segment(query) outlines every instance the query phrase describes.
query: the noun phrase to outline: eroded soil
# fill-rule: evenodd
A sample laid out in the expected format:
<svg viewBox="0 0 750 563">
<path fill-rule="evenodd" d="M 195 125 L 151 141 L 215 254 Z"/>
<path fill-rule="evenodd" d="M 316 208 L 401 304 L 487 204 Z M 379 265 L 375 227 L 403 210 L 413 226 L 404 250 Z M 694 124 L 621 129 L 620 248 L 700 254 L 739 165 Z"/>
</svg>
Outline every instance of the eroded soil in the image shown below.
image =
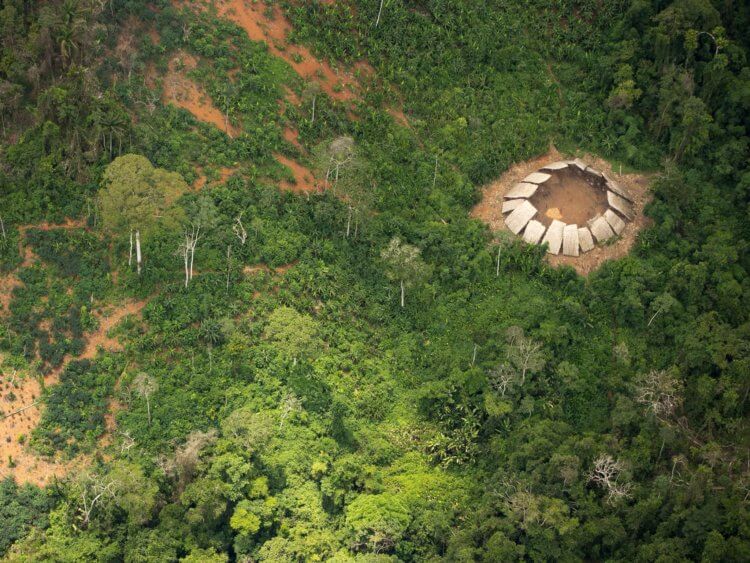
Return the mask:
<svg viewBox="0 0 750 563">
<path fill-rule="evenodd" d="M 171 103 L 188 111 L 201 121 L 212 124 L 232 137 L 239 135 L 239 129 L 232 125 L 224 113 L 214 106 L 209 96 L 203 89 L 186 75 L 197 66 L 197 60 L 187 52 L 180 52 L 170 60 L 167 73 L 163 78 L 162 102 L 166 104 Z"/>
<path fill-rule="evenodd" d="M 41 458 L 27 448 L 30 435 L 40 420 L 43 404 L 40 400 L 43 385 L 47 387 L 57 384 L 60 375 L 70 361 L 74 359 L 94 359 L 99 348 L 110 351 L 120 350 L 122 346 L 117 340 L 109 335 L 110 330 L 128 315 L 138 315 L 145 304 L 145 301 L 127 301 L 105 311 L 94 313 L 100 322 L 98 328 L 87 336 L 85 346 L 81 354 L 74 358 L 66 355 L 61 366 L 51 371 L 42 379 L 29 372 L 8 367 L 0 367 L 0 477 L 14 476 L 19 483 L 31 483 L 41 486 L 48 484 L 55 477 L 61 477 L 74 468 L 87 463 L 83 456 L 73 460 L 49 459 Z M 30 246 L 25 243 L 25 232 L 31 228 L 45 230 L 60 228 L 83 228 L 83 221 L 68 220 L 61 224 L 44 223 L 19 226 L 21 251 L 24 257 L 23 267 L 29 267 L 36 258 Z M 13 288 L 21 284 L 14 274 L 0 276 L 0 301 L 3 305 L 0 320 L 7 314 L 7 307 L 10 302 Z M 4 358 L 0 353 L 0 366 L 2 366 Z"/>
</svg>

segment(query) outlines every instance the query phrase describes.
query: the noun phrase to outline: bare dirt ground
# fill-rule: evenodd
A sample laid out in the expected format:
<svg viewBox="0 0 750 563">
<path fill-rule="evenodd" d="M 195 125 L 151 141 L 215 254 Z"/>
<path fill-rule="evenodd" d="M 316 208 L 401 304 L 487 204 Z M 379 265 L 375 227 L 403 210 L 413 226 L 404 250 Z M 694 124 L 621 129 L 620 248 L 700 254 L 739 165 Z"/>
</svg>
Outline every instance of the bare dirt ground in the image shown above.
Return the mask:
<svg viewBox="0 0 750 563">
<path fill-rule="evenodd" d="M 222 167 L 218 169 L 219 175 L 219 179 L 211 182 L 211 183 L 220 185 L 225 183 L 238 169 L 237 167 Z M 201 190 L 207 183 L 207 177 L 203 172 L 203 168 L 199 166 L 195 168 L 198 173 L 198 177 L 191 186 L 197 191 Z"/>
<path fill-rule="evenodd" d="M 606 192 L 601 187 L 597 187 L 586 180 L 583 174 L 569 169 L 551 172 L 551 178 L 539 187 L 538 191 L 528 200 L 539 210 L 536 219 L 548 227 L 555 218 L 569 224 L 585 225 L 587 221 L 598 214 L 606 212 L 607 207 Z"/>
<path fill-rule="evenodd" d="M 38 402 L 42 393 L 41 381 L 31 373 L 7 367 L 0 367 L 0 456 L 0 479 L 12 474 L 19 483 L 31 483 L 42 486 L 87 462 L 83 457 L 74 460 L 48 459 L 41 458 L 26 448 L 30 434 L 39 422 L 43 405 Z M 61 366 L 52 371 L 43 378 L 44 387 L 48 387 L 57 383 L 64 368 L 73 359 L 93 359 L 100 347 L 106 350 L 121 350 L 120 342 L 108 335 L 109 331 L 127 316 L 139 314 L 146 302 L 127 301 L 97 316 L 99 320 L 99 328 L 88 336 L 82 354 L 76 358 L 66 357 Z M 83 221 L 69 220 L 61 224 L 44 223 L 19 226 L 21 251 L 24 256 L 24 266 L 30 266 L 35 256 L 30 246 L 25 244 L 25 232 L 32 228 L 44 230 L 59 228 L 84 228 Z M 0 276 L 0 301 L 3 305 L 0 318 L 6 314 L 13 288 L 21 284 L 14 274 Z M 0 354 L 0 366 L 4 359 Z"/>
<path fill-rule="evenodd" d="M 577 156 L 584 162 L 599 171 L 603 172 L 628 189 L 634 198 L 635 219 L 627 224 L 622 234 L 613 243 L 597 246 L 592 250 L 577 257 L 568 257 L 560 255 L 547 255 L 548 262 L 554 266 L 565 264 L 569 265 L 582 275 L 587 275 L 607 260 L 620 258 L 628 253 L 635 242 L 638 232 L 650 223 L 643 213 L 644 207 L 651 198 L 648 188 L 650 177 L 640 174 L 620 174 L 618 170 L 613 170 L 611 164 L 605 160 L 590 154 L 564 156 L 552 145 L 549 151 L 545 154 L 530 160 L 512 165 L 505 173 L 496 180 L 484 187 L 482 199 L 471 211 L 471 216 L 480 219 L 488 224 L 493 231 L 507 230 L 501 208 L 504 194 L 516 184 L 529 174 L 549 163 Z"/>
<path fill-rule="evenodd" d="M 65 223 L 57 224 L 43 223 L 18 226 L 19 234 L 19 254 L 24 258 L 20 267 L 27 267 L 31 266 L 35 258 L 33 250 L 30 246 L 25 244 L 25 234 L 28 229 L 33 228 L 46 231 L 51 229 L 62 228 L 70 229 L 75 228 L 84 228 L 84 222 L 79 220 L 66 219 Z M 8 309 L 12 296 L 13 289 L 21 284 L 14 271 L 9 273 L 0 275 L 0 319 L 8 313 Z"/>
<path fill-rule="evenodd" d="M 28 373 L 16 373 L 14 378 L 14 370 L 10 368 L 0 368 L 0 394 L 3 398 L 0 409 L 4 413 L 0 419 L 0 478 L 13 475 L 18 483 L 32 483 L 42 487 L 47 484 L 55 477 L 60 478 L 69 471 L 86 463 L 85 457 L 64 461 L 60 459 L 44 459 L 29 450 L 22 441 L 24 436 L 26 444 L 32 431 L 40 421 L 42 404 L 38 402 L 42 391 L 39 379 Z M 98 329 L 88 337 L 83 353 L 75 359 L 93 359 L 100 347 L 106 350 L 121 350 L 121 345 L 117 340 L 109 336 L 108 332 L 126 316 L 139 314 L 146 302 L 129 301 L 113 309 L 109 315 L 100 317 L 100 324 Z M 44 377 L 44 386 L 48 387 L 57 383 L 60 375 L 70 361 L 75 358 L 66 357 L 62 365 Z M 13 401 L 9 401 L 8 397 L 15 397 Z"/>
<path fill-rule="evenodd" d="M 316 82 L 333 99 L 340 101 L 349 101 L 354 99 L 360 86 L 354 74 L 347 71 L 334 69 L 329 63 L 318 59 L 304 46 L 290 44 L 287 39 L 291 29 L 291 25 L 278 5 L 268 6 L 264 3 L 247 0 L 224 0 L 216 3 L 219 15 L 231 20 L 245 30 L 249 37 L 255 41 L 264 41 L 268 44 L 270 53 L 283 59 L 304 79 Z M 356 67 L 361 70 L 369 68 L 362 63 Z"/>
<path fill-rule="evenodd" d="M 337 69 L 326 61 L 318 59 L 304 46 L 289 43 L 288 37 L 292 28 L 278 4 L 268 5 L 260 1 L 246 0 L 220 0 L 215 3 L 218 15 L 228 19 L 244 29 L 251 40 L 266 42 L 270 53 L 284 60 L 308 83 L 317 83 L 321 90 L 336 101 L 348 103 L 350 116 L 352 104 L 362 89 L 358 76 L 372 76 L 375 71 L 365 62 L 359 62 L 351 69 Z M 222 113 L 215 108 L 196 86 L 184 77 L 184 73 L 173 72 L 170 65 L 170 78 L 179 86 L 168 92 L 165 85 L 165 98 L 189 111 L 200 120 L 212 123 L 223 130 L 227 130 Z M 280 188 L 296 192 L 305 192 L 320 189 L 311 170 L 298 162 L 275 153 L 277 160 L 292 171 L 296 182 L 280 182 Z M 296 147 L 302 149 L 296 130 L 288 126 L 283 132 L 284 139 Z M 199 10 L 205 7 L 193 1 L 173 0 L 173 4 L 178 7 L 185 6 Z M 297 106 L 301 104 L 299 97 L 288 89 L 284 101 Z M 406 123 L 406 117 L 398 111 L 395 115 L 401 123 Z M 187 67 L 196 63 L 184 56 L 183 65 Z M 175 89 L 181 96 L 174 97 Z M 227 131 L 232 135 L 239 131 Z"/>
<path fill-rule="evenodd" d="M 275 152 L 274 157 L 278 162 L 287 167 L 292 171 L 294 178 L 294 183 L 286 181 L 280 182 L 280 188 L 298 193 L 302 193 L 319 190 L 320 188 L 319 184 L 316 180 L 311 170 L 295 161 Z"/>
<path fill-rule="evenodd" d="M 239 130 L 226 119 L 224 113 L 214 106 L 210 98 L 201 87 L 187 77 L 186 73 L 197 67 L 197 59 L 188 53 L 180 52 L 170 60 L 167 73 L 164 77 L 163 84 L 162 101 L 166 104 L 171 103 L 192 113 L 198 120 L 212 124 L 232 137 L 238 134 Z"/>
</svg>

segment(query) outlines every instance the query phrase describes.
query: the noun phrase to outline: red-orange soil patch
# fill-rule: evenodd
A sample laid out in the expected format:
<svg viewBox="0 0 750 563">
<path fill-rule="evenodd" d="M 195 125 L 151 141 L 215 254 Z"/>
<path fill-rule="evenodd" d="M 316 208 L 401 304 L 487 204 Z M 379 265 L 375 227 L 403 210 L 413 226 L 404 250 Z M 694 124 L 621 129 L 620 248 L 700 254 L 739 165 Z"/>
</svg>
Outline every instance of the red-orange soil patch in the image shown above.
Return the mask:
<svg viewBox="0 0 750 563">
<path fill-rule="evenodd" d="M 406 127 L 410 127 L 408 119 L 402 110 L 398 108 L 392 107 L 388 107 L 387 111 L 399 124 Z"/>
<path fill-rule="evenodd" d="M 47 231 L 51 229 L 60 228 L 72 229 L 73 228 L 83 228 L 84 224 L 82 220 L 67 219 L 63 224 L 51 224 L 46 222 L 37 224 L 22 225 L 18 226 L 19 234 L 19 253 L 23 258 L 21 267 L 30 267 L 36 257 L 32 249 L 29 245 L 24 244 L 26 231 L 32 228 Z M 6 314 L 12 298 L 13 289 L 21 284 L 15 273 L 11 272 L 0 276 L 0 319 Z"/>
<path fill-rule="evenodd" d="M 69 468 L 67 464 L 60 461 L 44 459 L 37 456 L 26 447 L 31 433 L 40 420 L 39 400 L 42 392 L 39 381 L 28 374 L 15 373 L 15 380 L 12 384 L 13 370 L 8 368 L 0 368 L 0 396 L 0 409 L 3 413 L 0 422 L 0 479 L 13 475 L 18 483 L 31 483 L 41 486 L 48 484 L 55 477 L 62 477 Z M 15 396 L 15 400 L 11 401 L 6 400 L 11 392 Z M 23 436 L 25 443 L 20 443 Z"/>
<path fill-rule="evenodd" d="M 41 458 L 29 450 L 19 441 L 22 435 L 28 437 L 40 420 L 42 404 L 38 402 L 42 390 L 38 379 L 28 375 L 22 378 L 16 377 L 15 386 L 10 383 L 12 373 L 5 367 L 0 382 L 0 394 L 5 397 L 11 389 L 17 398 L 11 403 L 2 402 L 0 408 L 6 415 L 14 411 L 22 411 L 9 417 L 0 419 L 0 478 L 11 475 L 20 483 L 31 483 L 41 486 L 48 484 L 55 477 L 61 477 L 73 468 L 86 462 L 83 458 L 64 462 L 58 459 L 52 460 Z M 99 347 L 109 350 L 118 350 L 122 347 L 117 340 L 108 336 L 108 332 L 126 316 L 138 314 L 146 303 L 131 301 L 117 307 L 110 316 L 100 318 L 100 327 L 88 337 L 83 353 L 76 359 L 93 359 Z M 45 386 L 55 385 L 67 364 L 72 358 L 66 357 L 62 365 L 44 377 Z M 12 457 L 13 468 L 9 462 Z"/>
<path fill-rule="evenodd" d="M 294 184 L 287 181 L 281 181 L 279 186 L 283 189 L 298 193 L 314 191 L 320 189 L 311 170 L 297 162 L 278 153 L 273 153 L 276 160 L 291 170 L 294 177 Z"/>
<path fill-rule="evenodd" d="M 319 60 L 305 46 L 288 44 L 287 39 L 291 26 L 278 5 L 268 6 L 261 2 L 255 2 L 248 0 L 222 0 L 216 3 L 218 14 L 232 21 L 245 30 L 251 40 L 267 42 L 270 53 L 283 59 L 304 79 L 316 82 L 332 98 L 339 101 L 350 101 L 356 97 L 355 92 L 360 88 L 356 78 L 350 73 L 335 70 L 328 62 Z M 175 4 L 180 5 L 185 3 L 175 0 Z"/>
<path fill-rule="evenodd" d="M 218 169 L 220 179 L 212 181 L 212 184 L 217 185 L 223 184 L 237 171 L 237 167 L 222 167 Z M 196 190 L 201 190 L 207 183 L 207 177 L 203 172 L 203 168 L 199 166 L 196 169 L 198 176 L 191 186 Z"/>
<path fill-rule="evenodd" d="M 173 57 L 168 66 L 168 73 L 164 76 L 163 85 L 162 100 L 165 104 L 170 103 L 187 110 L 199 120 L 213 125 L 231 136 L 236 136 L 240 131 L 230 123 L 225 114 L 213 105 L 210 98 L 201 87 L 186 76 L 187 72 L 197 67 L 197 60 L 191 55 L 181 51 L 177 56 Z"/>
<path fill-rule="evenodd" d="M 547 255 L 548 262 L 554 266 L 565 264 L 569 265 L 582 275 L 587 275 L 607 260 L 620 258 L 630 251 L 640 231 L 649 224 L 650 220 L 643 215 L 643 209 L 651 198 L 648 188 L 649 177 L 641 174 L 622 174 L 617 170 L 613 170 L 609 162 L 593 155 L 576 155 L 585 163 L 595 169 L 606 174 L 623 186 L 633 195 L 635 218 L 627 223 L 622 235 L 610 243 L 597 246 L 592 250 L 577 257 L 570 257 L 562 255 Z M 471 216 L 487 223 L 493 231 L 508 231 L 501 209 L 504 194 L 529 174 L 538 170 L 544 165 L 568 158 L 551 146 L 549 152 L 533 159 L 512 165 L 505 173 L 496 180 L 484 187 L 481 201 L 472 209 Z M 561 215 L 566 208 L 570 210 L 570 203 L 557 201 L 557 210 Z M 545 223 L 546 213 L 537 213 L 536 219 Z M 546 208 L 550 215 L 555 215 L 555 205 Z M 569 211 L 579 213 L 578 208 Z"/>
<path fill-rule="evenodd" d="M 302 102 L 297 94 L 293 91 L 287 87 L 285 87 L 285 100 L 295 106 L 300 106 Z"/>
<path fill-rule="evenodd" d="M 4 275 L 0 275 L 0 318 L 7 314 L 12 297 L 13 289 L 22 284 L 14 274 L 10 273 Z"/>
<path fill-rule="evenodd" d="M 557 171 L 550 172 L 551 178 L 542 184 L 537 191 L 529 200 L 539 210 L 535 218 L 543 224 L 548 227 L 555 218 L 567 224 L 585 225 L 588 220 L 599 214 L 603 214 L 607 209 L 606 190 L 602 187 L 594 185 L 593 181 L 586 181 L 593 176 L 586 177 L 582 172 L 569 168 Z"/>
<path fill-rule="evenodd" d="M 283 138 L 292 144 L 296 147 L 302 149 L 302 147 L 298 139 L 298 132 L 291 127 L 286 127 L 283 132 Z"/>
</svg>

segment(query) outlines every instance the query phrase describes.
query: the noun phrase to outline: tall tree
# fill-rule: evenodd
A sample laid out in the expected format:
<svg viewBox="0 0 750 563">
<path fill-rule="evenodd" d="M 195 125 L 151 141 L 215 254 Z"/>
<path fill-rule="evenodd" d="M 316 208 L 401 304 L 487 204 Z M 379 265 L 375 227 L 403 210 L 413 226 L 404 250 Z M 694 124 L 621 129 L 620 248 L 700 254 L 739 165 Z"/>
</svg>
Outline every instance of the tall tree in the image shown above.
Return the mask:
<svg viewBox="0 0 750 563">
<path fill-rule="evenodd" d="M 135 391 L 145 399 L 147 407 L 148 420 L 149 426 L 151 423 L 151 419 L 150 400 L 153 394 L 158 391 L 158 382 L 151 376 L 144 372 L 142 372 L 137 375 L 133 381 L 132 386 Z"/>
<path fill-rule="evenodd" d="M 403 243 L 398 237 L 394 237 L 386 248 L 382 250 L 381 257 L 386 267 L 386 274 L 388 278 L 399 283 L 400 287 L 400 304 L 403 309 L 405 305 L 405 289 L 423 282 L 429 276 L 430 268 L 421 258 L 421 250 L 414 246 Z"/>
<path fill-rule="evenodd" d="M 129 265 L 132 261 L 133 239 L 135 238 L 136 261 L 138 274 L 141 274 L 142 264 L 141 235 L 151 230 L 159 223 L 168 223 L 176 221 L 180 215 L 180 210 L 172 205 L 189 187 L 179 174 L 154 167 L 144 156 L 129 154 L 117 158 L 105 168 L 102 181 L 103 186 L 99 194 L 99 200 L 102 222 L 105 229 L 115 234 L 130 233 L 130 256 Z"/>
</svg>

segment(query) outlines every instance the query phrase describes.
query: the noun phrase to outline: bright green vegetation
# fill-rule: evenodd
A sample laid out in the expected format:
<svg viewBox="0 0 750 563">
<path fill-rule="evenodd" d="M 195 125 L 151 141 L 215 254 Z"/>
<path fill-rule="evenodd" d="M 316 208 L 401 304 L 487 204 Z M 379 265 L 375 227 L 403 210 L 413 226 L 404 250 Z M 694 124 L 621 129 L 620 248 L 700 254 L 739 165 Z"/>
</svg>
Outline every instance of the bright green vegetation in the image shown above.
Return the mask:
<svg viewBox="0 0 750 563">
<path fill-rule="evenodd" d="M 147 301 L 140 317 L 126 319 L 117 330 L 125 349 L 67 365 L 57 385 L 46 390 L 44 415 L 29 444 L 42 454 L 87 455 L 90 466 L 43 490 L 0 484 L 0 549 L 11 561 L 690 561 L 750 560 L 750 427 L 750 206 L 750 35 L 750 13 L 744 4 L 698 0 L 610 2 L 385 1 L 377 28 L 378 1 L 282 3 L 299 41 L 340 64 L 366 59 L 376 71 L 353 110 L 318 93 L 314 122 L 304 86 L 287 65 L 227 21 L 171 7 L 168 3 L 55 1 L 43 4 L 12 0 L 0 11 L 2 118 L 0 209 L 7 237 L 0 239 L 0 272 L 13 271 L 20 281 L 0 326 L 0 352 L 45 371 L 79 352 L 98 321 L 92 313 L 127 298 Z M 483 184 L 515 163 L 545 152 L 551 142 L 563 150 L 586 150 L 653 175 L 650 225 L 628 255 L 583 278 L 568 268 L 549 268 L 540 249 L 494 236 L 467 215 Z M 200 58 L 191 75 L 243 133 L 233 139 L 154 96 L 143 83 L 148 63 L 163 71 L 179 49 Z M 285 174 L 272 155 L 278 152 L 313 166 L 344 152 L 357 166 L 343 167 L 339 192 L 298 196 L 277 189 Z M 196 164 L 212 175 L 222 166 L 239 167 L 230 181 L 177 197 L 195 177 Z M 18 232 L 21 224 L 80 217 L 86 227 Z M 128 264 L 130 229 L 142 228 L 143 272 Z M 107 190 L 127 188 L 130 175 L 140 203 L 106 205 Z M 127 57 L 115 56 L 118 35 L 135 21 L 135 48 Z M 107 447 L 98 441 L 111 400 L 121 405 Z M 285 87 L 299 94 L 302 104 L 278 114 Z M 281 136 L 287 124 L 299 131 L 304 154 Z M 409 118 L 409 128 L 397 124 L 386 109 L 402 105 Z M 22 268 L 19 243 L 32 246 L 37 262 Z M 127 164 L 147 167 L 145 175 L 121 173 Z M 161 182 L 169 183 L 168 194 L 147 196 Z M 151 43 L 146 25 L 159 30 L 160 44 Z"/>
</svg>

